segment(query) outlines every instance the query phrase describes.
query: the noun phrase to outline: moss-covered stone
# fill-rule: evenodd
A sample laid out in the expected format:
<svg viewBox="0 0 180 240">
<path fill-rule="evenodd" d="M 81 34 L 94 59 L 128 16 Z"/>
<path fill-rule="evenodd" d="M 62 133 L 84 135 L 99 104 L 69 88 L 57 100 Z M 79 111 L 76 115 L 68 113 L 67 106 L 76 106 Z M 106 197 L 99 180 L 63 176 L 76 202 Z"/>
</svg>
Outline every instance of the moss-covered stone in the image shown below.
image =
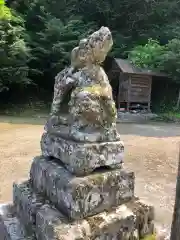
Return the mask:
<svg viewBox="0 0 180 240">
<path fill-rule="evenodd" d="M 107 211 L 103 211 L 93 216 L 78 220 L 71 220 L 65 216 L 49 203 L 45 202 L 43 197 L 42 199 L 39 194 L 35 193 L 31 188 L 31 184 L 24 182 L 23 184 L 19 183 L 16 187 L 16 191 L 15 205 L 17 209 L 21 211 L 20 218 L 24 217 L 22 223 L 12 221 L 13 225 L 11 226 L 19 226 L 22 224 L 28 226 L 32 225 L 38 239 L 41 240 L 82 240 L 95 240 L 99 239 L 104 240 L 110 239 L 135 240 L 143 239 L 144 240 L 154 240 L 153 235 L 152 207 L 136 199 L 132 200 L 128 203 L 122 204 Z M 13 215 L 7 214 L 8 218 L 6 222 L 6 217 L 0 217 L 0 230 L 3 226 L 3 231 L 7 232 L 11 231 L 7 224 L 10 218 L 15 218 L 16 221 L 15 211 L 13 210 Z M 141 216 L 141 224 L 139 224 L 139 212 Z M 18 238 L 15 238 L 9 239 L 14 240 Z M 10 209 L 15 209 L 11 207 Z"/>
<path fill-rule="evenodd" d="M 92 34 L 86 39 L 81 40 L 78 46 L 73 49 L 71 55 L 71 66 L 65 69 L 58 74 L 55 79 L 53 103 L 52 104 L 51 116 L 48 120 L 46 129 L 48 133 L 51 133 L 52 128 L 57 130 L 64 123 L 61 121 L 57 121 L 56 127 L 54 127 L 53 120 L 55 116 L 60 115 L 61 111 L 61 106 L 64 96 L 69 92 L 71 92 L 70 100 L 68 104 L 69 108 L 68 121 L 66 121 L 69 128 L 69 138 L 78 142 L 106 142 L 119 141 L 120 137 L 116 128 L 116 121 L 117 113 L 112 93 L 112 89 L 107 76 L 101 64 L 105 59 L 106 55 L 111 48 L 113 43 L 110 30 L 106 27 L 101 27 L 100 29 Z"/>
<path fill-rule="evenodd" d="M 38 210 L 37 215 L 37 225 L 38 239 L 57 240 L 64 240 L 68 239 L 75 240 L 95 240 L 99 239 L 104 240 L 108 239 L 137 240 L 143 239 L 144 240 L 154 240 L 154 236 L 150 229 L 146 232 L 150 232 L 145 234 L 145 232 L 141 239 L 139 233 L 142 230 L 136 228 L 137 217 L 129 207 L 125 203 L 124 205 L 119 206 L 108 212 L 104 211 L 96 215 L 82 220 L 74 221 L 69 223 L 65 217 L 55 209 L 47 205 Z M 142 209 L 142 204 L 140 201 L 134 200 L 134 204 Z M 144 228 L 145 225 L 147 225 L 146 218 L 144 217 L 145 220 L 139 228 Z"/>
<path fill-rule="evenodd" d="M 76 88 L 75 92 L 78 93 L 82 91 L 85 91 L 91 94 L 93 94 L 99 97 L 105 97 L 109 98 L 107 97 L 112 94 L 109 90 L 109 88 L 102 88 L 104 87 L 99 84 L 94 84 L 92 85 L 86 86 L 82 88 L 83 87 L 77 88 Z"/>
<path fill-rule="evenodd" d="M 24 228 L 24 225 L 20 222 L 18 217 L 17 216 L 13 205 L 9 204 L 0 204 L 0 239 L 3 240 L 34 240 L 36 239 L 34 233 L 32 232 L 28 234 L 27 233 Z"/>
<path fill-rule="evenodd" d="M 35 159 L 32 165 L 31 170 L 31 181 L 33 185 L 37 192 L 45 194 L 56 206 L 57 208 L 70 218 L 77 219 L 93 215 L 99 213 L 104 210 L 109 210 L 113 207 L 130 200 L 134 197 L 134 173 L 122 171 L 121 169 L 113 170 L 106 170 L 99 172 L 95 172 L 90 175 L 82 177 L 77 177 L 71 174 L 61 166 L 57 163 L 53 161 L 49 161 L 42 157 Z"/>
<path fill-rule="evenodd" d="M 154 207 L 145 202 L 141 201 L 139 201 L 138 199 L 135 201 L 130 201 L 127 203 L 126 204 L 127 207 L 132 210 L 132 211 L 136 216 L 136 229 L 138 229 L 140 238 L 145 237 L 143 236 L 148 235 L 154 233 L 154 222 L 153 224 L 154 216 Z"/>
<path fill-rule="evenodd" d="M 27 233 L 30 234 L 33 232 L 34 232 L 35 224 L 35 217 L 37 209 L 41 207 L 45 202 L 46 200 L 41 195 L 37 194 L 34 193 L 32 189 L 29 181 L 21 181 L 23 180 L 20 181 L 13 184 L 13 201 L 15 210 L 17 215 L 20 220 L 20 221 L 24 226 L 26 230 Z"/>
<path fill-rule="evenodd" d="M 42 138 L 41 144 L 42 146 L 43 156 L 48 157 L 54 157 L 61 162 L 63 162 L 68 170 L 74 174 L 78 176 L 88 175 L 92 172 L 97 168 L 105 166 L 108 166 L 112 168 L 121 168 L 122 166 L 124 154 L 124 144 L 120 141 L 115 142 L 91 143 L 82 143 L 68 140 L 68 139 L 61 137 L 56 134 L 51 134 L 45 133 Z M 68 137 L 68 130 L 66 130 L 65 136 Z M 65 130 L 61 129 L 61 133 Z"/>
<path fill-rule="evenodd" d="M 140 239 L 143 240 L 156 240 L 156 235 L 154 234 L 150 234 L 152 235 L 148 235 Z"/>
</svg>

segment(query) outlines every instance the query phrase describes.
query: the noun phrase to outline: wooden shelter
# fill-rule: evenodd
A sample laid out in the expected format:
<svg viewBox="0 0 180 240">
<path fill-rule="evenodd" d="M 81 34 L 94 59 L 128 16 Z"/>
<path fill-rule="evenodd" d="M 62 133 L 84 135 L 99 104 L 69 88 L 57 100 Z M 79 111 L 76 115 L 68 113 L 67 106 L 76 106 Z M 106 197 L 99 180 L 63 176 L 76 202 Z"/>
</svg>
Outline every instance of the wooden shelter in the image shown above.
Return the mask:
<svg viewBox="0 0 180 240">
<path fill-rule="evenodd" d="M 107 71 L 107 73 L 114 91 L 115 99 L 118 109 L 122 108 L 123 107 L 128 111 L 138 104 L 142 105 L 145 110 L 146 108 L 149 112 L 150 111 L 151 101 L 152 76 L 163 76 L 163 74 L 155 73 L 150 70 L 137 68 L 133 65 L 127 60 L 114 58 L 115 59 L 111 59 L 111 63 L 109 66 L 111 65 Z M 108 65 L 110 62 L 110 60 L 108 60 Z"/>
</svg>

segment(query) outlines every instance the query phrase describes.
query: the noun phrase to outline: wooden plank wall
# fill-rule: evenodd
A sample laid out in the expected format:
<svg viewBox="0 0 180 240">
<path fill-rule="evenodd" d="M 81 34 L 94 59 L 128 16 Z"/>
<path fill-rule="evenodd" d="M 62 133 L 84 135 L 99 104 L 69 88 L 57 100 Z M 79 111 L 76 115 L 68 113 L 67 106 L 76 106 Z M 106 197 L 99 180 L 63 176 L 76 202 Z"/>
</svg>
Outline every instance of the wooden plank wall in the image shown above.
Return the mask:
<svg viewBox="0 0 180 240">
<path fill-rule="evenodd" d="M 122 102 L 126 102 L 128 101 L 128 97 L 129 81 L 129 75 L 127 74 L 121 73 L 119 77 L 119 97 L 118 99 L 119 103 Z"/>
<path fill-rule="evenodd" d="M 137 102 L 141 103 L 142 102 L 146 103 L 150 102 L 151 98 L 151 90 L 152 78 L 151 76 L 137 75 L 131 75 L 129 95 L 129 102 Z"/>
</svg>

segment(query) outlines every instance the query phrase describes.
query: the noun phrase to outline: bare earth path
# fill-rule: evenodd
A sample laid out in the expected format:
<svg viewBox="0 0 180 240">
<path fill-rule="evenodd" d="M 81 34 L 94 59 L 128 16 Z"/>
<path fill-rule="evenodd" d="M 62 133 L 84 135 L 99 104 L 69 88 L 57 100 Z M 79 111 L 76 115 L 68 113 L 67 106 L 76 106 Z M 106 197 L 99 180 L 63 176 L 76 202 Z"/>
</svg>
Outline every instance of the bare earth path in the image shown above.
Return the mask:
<svg viewBox="0 0 180 240">
<path fill-rule="evenodd" d="M 118 128 L 125 144 L 125 166 L 136 172 L 136 194 L 145 200 L 155 205 L 157 214 L 156 219 L 165 224 L 170 224 L 174 200 L 175 187 L 178 155 L 178 149 L 180 141 L 180 126 L 169 124 L 146 124 L 142 125 L 138 124 L 118 124 Z M 31 162 L 34 156 L 40 154 L 39 142 L 43 129 L 43 121 L 39 120 L 20 119 L 14 118 L 9 119 L 0 117 L 0 203 L 7 201 L 11 201 L 12 197 L 12 185 L 15 180 L 27 177 Z"/>
</svg>

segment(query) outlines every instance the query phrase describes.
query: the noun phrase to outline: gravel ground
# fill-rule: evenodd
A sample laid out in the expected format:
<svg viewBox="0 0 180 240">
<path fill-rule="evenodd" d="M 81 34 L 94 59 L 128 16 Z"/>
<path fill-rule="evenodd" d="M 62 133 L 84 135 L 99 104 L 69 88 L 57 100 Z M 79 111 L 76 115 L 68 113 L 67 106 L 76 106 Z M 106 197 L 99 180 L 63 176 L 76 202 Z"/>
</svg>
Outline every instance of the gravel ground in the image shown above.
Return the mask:
<svg viewBox="0 0 180 240">
<path fill-rule="evenodd" d="M 156 220 L 166 224 L 171 224 L 172 208 L 173 210 L 175 188 L 178 154 L 178 150 L 180 139 L 180 127 L 172 124 L 155 124 L 118 124 L 118 129 L 125 144 L 125 166 L 129 169 L 135 171 L 136 177 L 136 194 L 146 201 L 147 201 L 155 205 L 156 211 Z M 0 184 L 0 203 L 12 200 L 12 187 L 13 181 L 22 178 L 27 178 L 31 162 L 33 157 L 40 154 L 40 149 L 39 142 L 43 129 L 42 120 L 20 119 L 16 118 L 10 119 L 0 117 L 0 122 Z"/>
</svg>

